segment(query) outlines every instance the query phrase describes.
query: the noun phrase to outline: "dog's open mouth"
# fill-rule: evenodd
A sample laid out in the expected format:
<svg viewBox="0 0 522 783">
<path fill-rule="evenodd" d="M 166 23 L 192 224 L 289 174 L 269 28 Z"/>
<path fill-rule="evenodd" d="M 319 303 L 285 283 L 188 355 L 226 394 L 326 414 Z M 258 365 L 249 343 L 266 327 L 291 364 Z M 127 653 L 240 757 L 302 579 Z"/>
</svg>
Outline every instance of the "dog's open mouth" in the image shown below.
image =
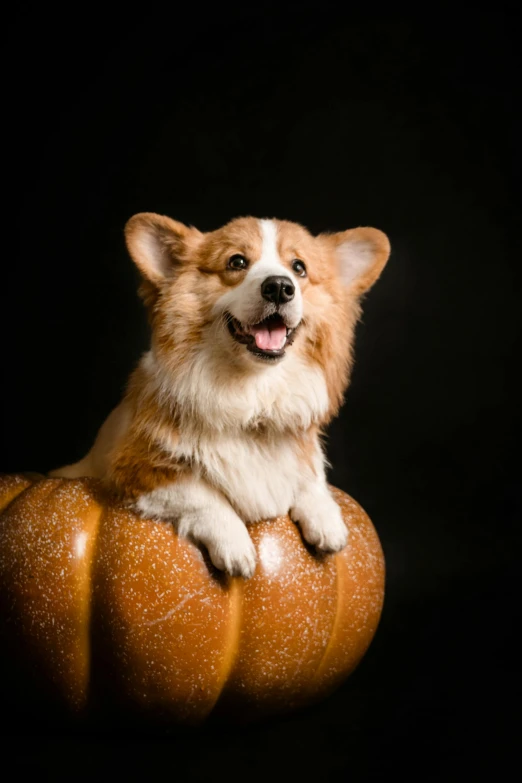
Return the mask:
<svg viewBox="0 0 522 783">
<path fill-rule="evenodd" d="M 248 351 L 261 358 L 274 361 L 284 356 L 285 348 L 292 343 L 295 335 L 295 328 L 289 328 L 282 317 L 276 313 L 258 323 L 250 325 L 243 324 L 229 314 L 227 323 L 230 334 L 236 342 L 246 345 Z"/>
</svg>

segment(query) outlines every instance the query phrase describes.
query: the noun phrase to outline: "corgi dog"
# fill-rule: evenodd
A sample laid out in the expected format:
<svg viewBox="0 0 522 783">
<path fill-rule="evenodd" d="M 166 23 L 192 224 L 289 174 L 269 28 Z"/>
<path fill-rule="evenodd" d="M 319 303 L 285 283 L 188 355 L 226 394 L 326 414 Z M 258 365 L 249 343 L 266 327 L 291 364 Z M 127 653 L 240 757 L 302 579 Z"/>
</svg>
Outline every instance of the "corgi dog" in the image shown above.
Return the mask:
<svg viewBox="0 0 522 783">
<path fill-rule="evenodd" d="M 125 229 L 126 245 L 142 277 L 140 290 L 151 324 L 151 346 L 133 373 L 123 400 L 102 425 L 91 451 L 80 462 L 54 471 L 50 475 L 74 478 L 89 475 L 103 480 L 142 517 L 173 521 L 179 533 L 204 546 L 217 569 L 249 579 L 256 569 L 256 553 L 246 526 L 254 521 L 290 514 L 307 542 L 323 552 L 339 552 L 347 543 L 348 530 L 327 485 L 321 432 L 339 409 L 349 379 L 355 325 L 360 314 L 360 298 L 378 278 L 390 255 L 389 241 L 382 231 L 367 227 L 313 236 L 299 224 L 278 219 L 236 218 L 220 229 L 205 233 L 164 216 L 143 212 L 129 219 Z"/>
</svg>

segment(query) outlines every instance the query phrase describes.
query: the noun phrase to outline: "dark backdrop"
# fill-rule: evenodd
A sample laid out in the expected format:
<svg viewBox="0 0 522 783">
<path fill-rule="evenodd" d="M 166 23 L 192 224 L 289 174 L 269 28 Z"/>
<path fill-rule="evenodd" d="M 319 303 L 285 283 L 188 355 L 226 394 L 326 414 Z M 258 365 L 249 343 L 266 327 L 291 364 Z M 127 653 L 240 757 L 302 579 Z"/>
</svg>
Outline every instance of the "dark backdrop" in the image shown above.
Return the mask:
<svg viewBox="0 0 522 783">
<path fill-rule="evenodd" d="M 44 470 L 82 457 L 147 343 L 146 321 L 135 291 L 137 276 L 123 246 L 122 228 L 136 211 L 158 211 L 210 231 L 236 215 L 275 216 L 300 221 L 314 231 L 373 224 L 390 234 L 393 250 L 388 267 L 367 300 L 357 335 L 356 366 L 344 409 L 328 432 L 332 482 L 355 496 L 374 520 L 388 560 L 387 599 L 378 635 L 359 669 L 334 696 L 311 711 L 253 728 L 210 728 L 184 738 L 130 738 L 116 727 L 111 738 L 29 722 L 4 737 L 10 748 L 24 742 L 19 770 L 53 780 L 120 772 L 131 778 L 169 776 L 178 780 L 381 780 L 448 781 L 503 767 L 515 736 L 511 715 L 517 686 L 513 634 L 517 618 L 519 489 L 516 465 L 518 400 L 514 383 L 520 359 L 519 282 L 520 248 L 519 28 L 514 11 L 497 2 L 486 9 L 439 5 L 415 11 L 327 1 L 208 7 L 195 3 L 137 10 L 118 17 L 85 4 L 63 11 L 18 9 L 6 21 L 3 54 L 3 212 L 1 333 L 2 339 L 1 471 Z"/>
</svg>

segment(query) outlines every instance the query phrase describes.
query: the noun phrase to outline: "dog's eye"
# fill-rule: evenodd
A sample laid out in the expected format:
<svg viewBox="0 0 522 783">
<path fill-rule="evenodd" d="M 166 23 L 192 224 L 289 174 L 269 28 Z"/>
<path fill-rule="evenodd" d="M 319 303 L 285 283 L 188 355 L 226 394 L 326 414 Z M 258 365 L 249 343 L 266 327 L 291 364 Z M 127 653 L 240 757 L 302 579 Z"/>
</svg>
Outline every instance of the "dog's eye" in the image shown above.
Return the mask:
<svg viewBox="0 0 522 783">
<path fill-rule="evenodd" d="M 248 263 L 247 259 L 243 256 L 239 254 L 234 254 L 229 260 L 227 266 L 228 268 L 236 270 L 242 270 L 248 268 Z"/>
<path fill-rule="evenodd" d="M 297 259 L 295 259 L 292 263 L 292 268 L 294 272 L 298 275 L 302 277 L 306 277 L 306 268 L 305 263 Z"/>
</svg>

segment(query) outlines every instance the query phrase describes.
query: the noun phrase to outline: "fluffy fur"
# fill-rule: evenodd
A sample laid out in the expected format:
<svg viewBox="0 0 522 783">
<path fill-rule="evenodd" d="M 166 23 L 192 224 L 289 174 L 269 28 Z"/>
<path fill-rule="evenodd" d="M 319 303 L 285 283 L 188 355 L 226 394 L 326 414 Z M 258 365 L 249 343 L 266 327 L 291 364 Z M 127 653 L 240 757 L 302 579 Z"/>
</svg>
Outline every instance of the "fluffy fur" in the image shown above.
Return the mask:
<svg viewBox="0 0 522 783">
<path fill-rule="evenodd" d="M 389 256 L 389 242 L 383 233 L 370 227 L 313 237 L 304 227 L 287 221 L 240 218 L 213 232 L 204 233 L 163 216 L 145 213 L 132 217 L 125 230 L 128 249 L 142 276 L 141 294 L 148 310 L 152 333 L 151 348 L 132 375 L 124 399 L 104 423 L 89 454 L 80 462 L 52 474 L 69 477 L 88 475 L 102 478 L 143 516 L 173 520 L 180 533 L 204 545 L 216 567 L 249 578 L 255 570 L 255 552 L 245 524 L 290 512 L 308 542 L 329 553 L 345 546 L 348 532 L 327 486 L 320 431 L 338 411 L 350 375 L 354 328 L 360 312 L 359 298 L 379 276 Z"/>
</svg>

